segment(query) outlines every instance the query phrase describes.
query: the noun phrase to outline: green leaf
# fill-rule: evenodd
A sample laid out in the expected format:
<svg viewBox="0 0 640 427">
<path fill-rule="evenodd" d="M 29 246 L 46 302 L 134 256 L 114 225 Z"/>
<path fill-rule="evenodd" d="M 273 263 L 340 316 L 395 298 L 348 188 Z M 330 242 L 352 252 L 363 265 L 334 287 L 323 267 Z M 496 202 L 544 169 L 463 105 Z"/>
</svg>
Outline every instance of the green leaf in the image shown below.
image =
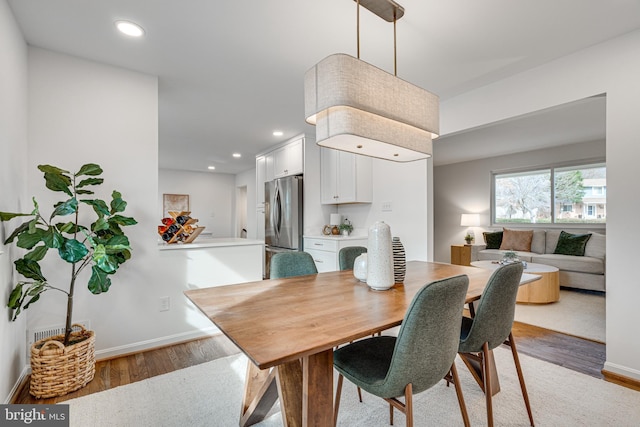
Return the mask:
<svg viewBox="0 0 640 427">
<path fill-rule="evenodd" d="M 122 212 L 126 209 L 127 203 L 127 202 L 122 199 L 120 193 L 116 191 L 113 191 L 112 195 L 111 208 L 111 213 Z"/>
<path fill-rule="evenodd" d="M 34 282 L 29 288 L 26 293 L 26 295 L 30 296 L 34 296 L 42 292 L 45 288 L 45 283 L 43 282 Z"/>
<path fill-rule="evenodd" d="M 98 199 L 93 199 L 95 200 L 88 199 L 90 200 L 80 200 L 80 202 L 84 203 L 93 207 L 95 212 L 99 217 L 103 216 L 107 216 L 110 215 L 110 212 L 105 201 Z"/>
<path fill-rule="evenodd" d="M 89 280 L 88 285 L 88 289 L 94 294 L 99 294 L 103 292 L 107 292 L 111 285 L 111 279 L 109 278 L 107 273 L 95 265 L 92 268 L 92 274 Z"/>
<path fill-rule="evenodd" d="M 71 179 L 66 175 L 58 173 L 45 172 L 44 176 L 46 183 L 46 187 L 53 191 L 57 191 L 64 192 L 70 196 L 74 196 L 69 188 L 71 185 Z"/>
<path fill-rule="evenodd" d="M 26 249 L 32 249 L 37 243 L 41 241 L 46 231 L 35 227 L 33 233 L 29 232 L 25 232 L 21 233 L 18 237 L 17 246 Z"/>
<path fill-rule="evenodd" d="M 61 258 L 70 263 L 74 263 L 79 261 L 83 259 L 89 252 L 85 245 L 75 239 L 64 239 L 63 245 L 58 249 L 59 255 Z"/>
<path fill-rule="evenodd" d="M 109 224 L 106 218 L 102 217 L 101 216 L 98 220 L 91 225 L 91 230 L 93 231 L 108 230 L 109 228 Z"/>
<path fill-rule="evenodd" d="M 23 283 L 18 283 L 12 291 L 10 295 L 9 300 L 7 306 L 10 308 L 16 309 L 20 307 L 19 301 L 20 302 L 22 295 L 22 293 Z"/>
<path fill-rule="evenodd" d="M 80 170 L 76 173 L 76 176 L 87 175 L 91 176 L 95 176 L 100 175 L 103 171 L 99 165 L 91 163 L 82 166 Z"/>
<path fill-rule="evenodd" d="M 5 245 L 11 243 L 15 238 L 15 237 L 24 232 L 29 228 L 30 221 L 22 224 L 14 230 L 12 234 L 6 239 L 4 243 Z"/>
<path fill-rule="evenodd" d="M 49 173 L 60 174 L 69 173 L 69 171 L 61 169 L 57 167 L 49 165 L 39 165 L 38 168 L 41 171 L 45 173 Z"/>
<path fill-rule="evenodd" d="M 30 216 L 33 214 L 29 213 L 30 214 L 24 213 L 16 213 L 4 212 L 0 212 L 0 221 L 7 221 L 13 218 L 23 216 Z"/>
<path fill-rule="evenodd" d="M 49 247 L 43 245 L 42 246 L 38 246 L 23 257 L 26 259 L 28 259 L 36 262 L 42 260 L 48 251 Z"/>
<path fill-rule="evenodd" d="M 108 254 L 107 254 L 105 246 L 100 244 L 95 247 L 93 255 L 93 260 L 100 269 L 107 273 L 112 273 L 116 271 L 119 265 L 116 258 Z"/>
<path fill-rule="evenodd" d="M 76 192 L 77 195 L 85 195 L 94 194 L 94 191 L 92 191 L 84 189 L 77 189 Z"/>
<path fill-rule="evenodd" d="M 55 208 L 50 217 L 50 220 L 57 216 L 64 216 L 72 214 L 76 212 L 78 207 L 78 202 L 76 198 L 72 198 L 66 201 L 56 204 Z"/>
<path fill-rule="evenodd" d="M 31 298 L 23 307 L 24 310 L 28 309 L 31 304 L 39 300 L 40 296 L 40 295 L 43 291 L 42 289 L 38 294 Z"/>
<path fill-rule="evenodd" d="M 15 261 L 16 271 L 21 274 L 25 277 L 44 282 L 46 282 L 46 278 L 42 274 L 41 269 L 39 265 L 36 261 L 24 258 Z"/>
<path fill-rule="evenodd" d="M 105 179 L 101 178 L 89 178 L 82 180 L 78 185 L 77 183 L 76 188 L 80 188 L 84 187 L 88 185 L 99 185 L 103 183 Z"/>
<path fill-rule="evenodd" d="M 64 238 L 60 232 L 54 226 L 50 226 L 43 234 L 41 238 L 45 245 L 49 248 L 60 248 L 64 242 Z"/>
<path fill-rule="evenodd" d="M 134 218 L 130 217 L 126 217 L 121 215 L 114 215 L 108 219 L 110 223 L 114 223 L 125 226 L 138 224 L 137 223 L 137 222 Z"/>
<path fill-rule="evenodd" d="M 120 253 L 126 250 L 131 250 L 130 245 L 127 237 L 123 235 L 118 235 L 113 237 L 109 240 L 105 246 L 106 253 L 110 255 L 115 255 Z M 119 258 L 115 261 L 119 264 L 123 262 Z"/>
<path fill-rule="evenodd" d="M 76 227 L 75 223 L 71 222 L 66 222 L 68 223 L 58 223 L 55 225 L 58 230 L 62 233 L 73 233 L 76 228 Z"/>
</svg>

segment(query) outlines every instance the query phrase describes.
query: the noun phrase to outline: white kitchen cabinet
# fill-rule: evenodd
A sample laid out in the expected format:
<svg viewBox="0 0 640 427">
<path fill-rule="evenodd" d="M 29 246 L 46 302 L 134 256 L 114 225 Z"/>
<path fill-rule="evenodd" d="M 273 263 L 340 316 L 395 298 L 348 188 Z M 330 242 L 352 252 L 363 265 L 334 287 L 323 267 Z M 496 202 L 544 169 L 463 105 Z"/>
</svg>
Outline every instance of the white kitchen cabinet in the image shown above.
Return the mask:
<svg viewBox="0 0 640 427">
<path fill-rule="evenodd" d="M 321 204 L 366 203 L 371 203 L 373 198 L 372 173 L 372 158 L 338 150 L 321 148 Z"/>
<path fill-rule="evenodd" d="M 298 175 L 303 173 L 303 152 L 303 140 L 302 138 L 289 143 L 284 146 L 279 148 L 274 151 L 273 156 L 274 172 L 275 178 L 294 175 Z"/>
<path fill-rule="evenodd" d="M 272 181 L 275 177 L 275 172 L 274 165 L 275 157 L 274 152 L 270 152 L 266 154 L 265 153 L 264 159 L 265 157 L 265 182 Z"/>
<path fill-rule="evenodd" d="M 358 237 L 351 236 L 347 237 L 342 236 L 338 237 L 327 236 L 325 237 L 304 237 L 304 250 L 312 256 L 315 262 L 318 272 L 326 272 L 339 270 L 339 264 L 338 255 L 341 248 L 352 246 L 367 246 L 367 242 L 368 238 L 364 236 Z"/>
</svg>

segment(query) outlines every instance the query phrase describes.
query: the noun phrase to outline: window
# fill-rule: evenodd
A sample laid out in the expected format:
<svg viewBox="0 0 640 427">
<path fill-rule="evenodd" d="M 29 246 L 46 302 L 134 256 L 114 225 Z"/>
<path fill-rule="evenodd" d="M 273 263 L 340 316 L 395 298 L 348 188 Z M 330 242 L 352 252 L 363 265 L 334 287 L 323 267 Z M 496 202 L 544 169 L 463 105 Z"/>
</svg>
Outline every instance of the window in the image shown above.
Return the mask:
<svg viewBox="0 0 640 427">
<path fill-rule="evenodd" d="M 544 168 L 503 173 L 493 173 L 493 195 L 492 206 L 494 223 L 508 224 L 527 223 L 525 224 L 540 223 L 546 224 L 555 223 L 571 223 L 575 224 L 588 223 L 606 223 L 606 167 L 603 163 Z"/>
</svg>

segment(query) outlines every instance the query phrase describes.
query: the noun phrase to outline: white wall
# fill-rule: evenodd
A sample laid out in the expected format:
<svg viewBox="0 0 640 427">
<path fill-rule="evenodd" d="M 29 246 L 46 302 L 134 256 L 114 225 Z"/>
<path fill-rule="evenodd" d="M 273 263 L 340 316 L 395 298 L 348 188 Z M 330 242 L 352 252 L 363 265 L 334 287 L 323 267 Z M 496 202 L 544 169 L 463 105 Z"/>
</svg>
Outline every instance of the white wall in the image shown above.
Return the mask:
<svg viewBox="0 0 640 427">
<path fill-rule="evenodd" d="M 26 167 L 27 153 L 27 46 L 5 0 L 0 0 L 0 152 L 0 211 L 19 212 L 29 209 L 24 172 Z M 10 322 L 11 313 L 5 306 L 14 284 L 13 275 L 13 260 L 16 254 L 12 247 L 1 245 L 6 238 L 21 221 L 14 220 L 0 225 L 0 253 L 0 278 L 0 362 L 0 402 L 7 402 L 21 376 L 25 375 L 26 351 L 25 339 L 26 317 L 22 316 L 15 322 Z"/>
<path fill-rule="evenodd" d="M 490 226 L 491 172 L 513 168 L 547 165 L 575 160 L 604 159 L 606 154 L 605 140 L 589 142 L 495 157 L 491 158 L 434 167 L 434 205 L 436 226 L 434 231 L 435 249 L 434 260 L 442 262 L 450 262 L 450 246 L 454 244 L 464 244 L 464 237 L 467 227 L 460 227 L 460 214 L 465 213 L 480 213 L 481 224 L 475 231 L 476 243 L 482 244 L 481 230 Z M 479 144 L 492 142 L 479 140 Z"/>
<path fill-rule="evenodd" d="M 629 238 L 630 231 L 636 228 L 640 202 L 637 197 L 630 197 L 629 186 L 635 179 L 640 121 L 637 117 L 640 106 L 640 85 L 637 80 L 640 73 L 640 32 L 636 31 L 589 48 L 512 77 L 445 101 L 441 103 L 442 134 L 467 129 L 603 93 L 607 95 L 606 147 L 608 195 L 607 250 L 607 302 L 606 313 L 607 355 L 606 370 L 640 380 L 640 341 L 629 336 L 629 325 L 637 324 L 636 307 L 640 294 L 636 273 L 637 252 L 634 239 Z"/>
<path fill-rule="evenodd" d="M 213 237 L 230 237 L 235 236 L 234 226 L 235 222 L 235 175 L 203 172 L 182 171 L 165 169 L 160 169 L 158 173 L 158 199 L 157 220 L 158 226 L 163 213 L 162 202 L 164 194 L 189 194 L 191 216 L 198 219 L 198 226 L 206 226 L 204 233 L 212 233 Z"/>
<path fill-rule="evenodd" d="M 28 194 L 37 195 L 42 209 L 49 208 L 56 199 L 55 194 L 43 189 L 43 179 L 36 166 L 42 163 L 49 163 L 75 170 L 84 163 L 95 162 L 103 166 L 105 182 L 98 196 L 109 197 L 111 189 L 118 189 L 129 204 L 125 213 L 137 219 L 138 225 L 126 229 L 133 248 L 132 257 L 112 278 L 113 283 L 109 292 L 93 296 L 86 288 L 86 274 L 76 292 L 74 319 L 89 320 L 96 333 L 97 358 L 130 352 L 200 335 L 199 330 L 210 328 L 210 323 L 204 316 L 188 319 L 192 311 L 183 294 L 187 287 L 187 278 L 161 259 L 157 246 L 158 204 L 158 120 L 157 77 L 134 72 L 36 48 L 29 48 L 29 129 Z M 49 293 L 28 311 L 28 324 L 30 328 L 64 323 L 64 296 Z M 44 269 L 50 282 L 65 286 L 68 281 L 68 270 L 60 268 L 54 253 L 45 257 Z M 165 296 L 171 297 L 171 311 L 159 312 L 159 299 Z M 55 261 L 56 270 L 50 268 Z"/>
</svg>

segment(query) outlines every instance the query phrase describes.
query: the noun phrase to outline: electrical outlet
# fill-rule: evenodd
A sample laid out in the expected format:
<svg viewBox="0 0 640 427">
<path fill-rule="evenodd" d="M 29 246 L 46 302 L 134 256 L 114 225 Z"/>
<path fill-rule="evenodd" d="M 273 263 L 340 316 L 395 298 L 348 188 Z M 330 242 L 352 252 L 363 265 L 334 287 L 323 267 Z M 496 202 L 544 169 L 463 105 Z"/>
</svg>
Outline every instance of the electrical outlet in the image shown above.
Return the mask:
<svg viewBox="0 0 640 427">
<path fill-rule="evenodd" d="M 170 309 L 170 297 L 166 296 L 160 298 L 159 307 L 159 311 L 169 311 Z"/>
<path fill-rule="evenodd" d="M 384 212 L 391 212 L 392 210 L 392 203 L 390 202 L 382 202 L 381 209 Z"/>
</svg>

